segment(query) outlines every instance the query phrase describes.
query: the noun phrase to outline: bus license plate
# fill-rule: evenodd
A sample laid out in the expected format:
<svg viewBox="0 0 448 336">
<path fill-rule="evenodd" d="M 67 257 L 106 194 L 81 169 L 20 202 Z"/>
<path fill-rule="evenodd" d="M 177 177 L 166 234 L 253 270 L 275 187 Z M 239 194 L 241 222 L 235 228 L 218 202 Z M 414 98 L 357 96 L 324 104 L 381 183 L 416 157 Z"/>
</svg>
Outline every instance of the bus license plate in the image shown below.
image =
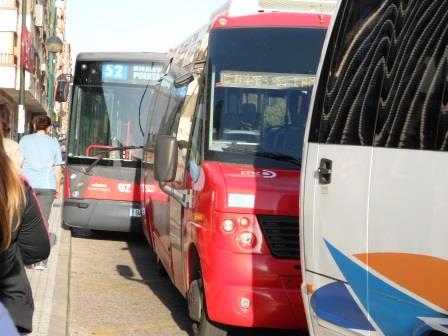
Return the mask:
<svg viewBox="0 0 448 336">
<path fill-rule="evenodd" d="M 130 216 L 133 217 L 140 217 L 138 218 L 142 217 L 142 213 L 141 209 L 137 208 L 131 208 L 130 211 Z"/>
</svg>

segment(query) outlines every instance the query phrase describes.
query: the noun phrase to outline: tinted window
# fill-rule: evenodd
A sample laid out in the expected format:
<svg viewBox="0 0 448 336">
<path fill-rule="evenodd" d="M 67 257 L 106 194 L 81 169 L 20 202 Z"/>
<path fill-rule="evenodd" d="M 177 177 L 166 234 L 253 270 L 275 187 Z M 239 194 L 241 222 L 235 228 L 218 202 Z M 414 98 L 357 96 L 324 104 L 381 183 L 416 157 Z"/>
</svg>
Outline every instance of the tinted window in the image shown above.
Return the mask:
<svg viewBox="0 0 448 336">
<path fill-rule="evenodd" d="M 446 114 L 447 49 L 448 33 L 446 17 L 448 10 L 448 2 L 442 0 L 428 1 L 369 0 L 371 1 L 347 1 L 342 4 L 331 38 L 317 93 L 309 141 L 318 141 L 322 143 L 361 145 L 370 145 L 395 148 L 447 150 L 448 146 L 445 140 L 447 135 L 448 121 Z"/>
<path fill-rule="evenodd" d="M 211 102 L 209 118 L 207 146 L 209 159 L 228 162 L 244 162 L 266 167 L 266 165 L 296 169 L 300 159 L 305 121 L 326 30 L 315 28 L 242 28 L 214 31 L 211 36 L 210 44 Z"/>
</svg>

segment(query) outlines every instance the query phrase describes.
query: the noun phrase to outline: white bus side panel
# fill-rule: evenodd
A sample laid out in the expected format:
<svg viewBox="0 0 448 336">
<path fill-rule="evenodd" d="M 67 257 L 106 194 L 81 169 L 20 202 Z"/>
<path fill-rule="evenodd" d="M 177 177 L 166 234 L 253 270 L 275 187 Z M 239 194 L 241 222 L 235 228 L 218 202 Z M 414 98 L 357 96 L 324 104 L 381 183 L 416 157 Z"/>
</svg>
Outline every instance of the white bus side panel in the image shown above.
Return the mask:
<svg viewBox="0 0 448 336">
<path fill-rule="evenodd" d="M 367 227 L 369 196 L 370 171 L 372 152 L 371 147 L 332 145 L 309 143 L 307 150 L 307 162 L 304 175 L 303 208 L 303 236 L 305 267 L 304 295 L 306 295 L 306 285 L 310 284 L 317 294 L 305 303 L 310 306 L 310 314 L 317 314 L 323 317 L 336 314 L 339 310 L 344 310 L 347 314 L 341 317 L 341 324 L 361 335 L 369 332 L 361 331 L 367 325 L 370 332 L 373 328 L 359 305 L 354 302 L 345 278 L 331 252 L 330 245 L 349 255 L 368 252 L 368 234 Z M 319 184 L 316 172 L 323 157 L 332 161 L 331 184 Z M 364 293 L 363 301 L 367 302 L 367 266 L 359 265 L 365 269 L 364 279 L 359 281 Z M 315 323 L 330 325 L 322 319 L 315 319 Z M 358 320 L 352 321 L 343 321 L 351 316 L 356 316 Z M 331 335 L 342 328 L 334 326 L 333 331 L 327 334 Z M 349 300 L 349 304 L 345 304 Z"/>
<path fill-rule="evenodd" d="M 447 215 L 448 205 L 448 153 L 444 152 L 375 148 L 372 172 L 370 223 L 369 229 L 370 233 L 370 252 L 393 252 L 432 256 L 448 260 L 448 247 L 447 243 L 448 235 Z"/>
<path fill-rule="evenodd" d="M 448 152 L 378 148 L 375 148 L 372 169 L 372 180 L 369 222 L 369 250 L 368 261 L 372 274 L 385 283 L 370 282 L 372 308 L 370 313 L 385 334 L 422 334 L 430 330 L 437 330 L 448 334 L 448 294 L 446 287 L 448 280 L 448 247 L 447 243 L 448 231 L 447 219 L 448 199 L 448 177 L 445 170 L 448 165 Z M 394 329 L 397 322 L 403 326 L 401 330 Z M 364 263 L 366 258 L 359 257 Z M 397 309 L 401 314 L 396 314 Z"/>
</svg>

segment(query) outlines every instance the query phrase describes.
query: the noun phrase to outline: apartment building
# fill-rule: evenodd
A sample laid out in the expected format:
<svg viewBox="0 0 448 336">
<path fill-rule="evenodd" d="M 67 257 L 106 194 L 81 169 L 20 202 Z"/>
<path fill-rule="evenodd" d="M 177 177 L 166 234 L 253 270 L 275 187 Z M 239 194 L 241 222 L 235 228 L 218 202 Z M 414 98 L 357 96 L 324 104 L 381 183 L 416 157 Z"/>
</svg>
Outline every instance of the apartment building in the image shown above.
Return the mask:
<svg viewBox="0 0 448 336">
<path fill-rule="evenodd" d="M 45 42 L 51 36 L 57 36 L 65 42 L 65 0 L 0 0 L 0 100 L 9 102 L 13 110 L 13 114 L 10 137 L 17 139 L 19 134 L 31 132 L 30 122 L 36 114 L 47 114 L 55 121 L 55 111 L 60 112 L 61 108 L 55 106 L 53 97 L 56 83 L 55 79 L 58 73 L 71 68 L 70 48 L 69 44 L 65 43 L 61 53 L 56 54 L 48 52 Z M 22 65 L 25 70 L 25 78 L 24 82 L 25 92 L 25 115 L 20 116 L 18 111 L 20 84 L 20 72 Z M 22 29 L 22 4 L 26 6 L 25 29 Z"/>
</svg>

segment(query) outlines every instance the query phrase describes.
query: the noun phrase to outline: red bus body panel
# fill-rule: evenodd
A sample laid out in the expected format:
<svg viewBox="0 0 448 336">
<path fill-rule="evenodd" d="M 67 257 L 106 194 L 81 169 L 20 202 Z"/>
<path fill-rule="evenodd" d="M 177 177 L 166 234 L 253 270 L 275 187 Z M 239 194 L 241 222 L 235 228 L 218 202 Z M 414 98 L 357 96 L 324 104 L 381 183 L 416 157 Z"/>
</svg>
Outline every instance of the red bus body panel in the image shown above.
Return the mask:
<svg viewBox="0 0 448 336">
<path fill-rule="evenodd" d="M 256 215 L 298 216 L 298 205 L 299 171 L 258 169 L 250 166 L 225 164 L 214 162 L 204 162 L 198 182 L 194 185 L 196 205 L 187 228 L 191 230 L 187 236 L 189 243 L 195 245 L 201 257 L 201 267 L 203 274 L 207 309 L 210 319 L 224 324 L 248 327 L 269 328 L 306 329 L 306 322 L 300 296 L 301 273 L 299 260 L 285 260 L 277 259 L 272 256 L 256 221 Z M 225 234 L 220 227 L 222 218 L 247 217 L 253 224 L 252 228 L 256 233 L 257 245 L 249 251 L 239 248 L 235 234 Z M 255 195 L 255 204 L 253 208 L 241 208 L 228 205 L 228 198 L 230 194 Z M 239 304 L 242 297 L 250 298 L 252 302 L 250 309 L 242 309 Z M 195 218 L 203 218 L 202 222 L 198 222 Z"/>
</svg>

